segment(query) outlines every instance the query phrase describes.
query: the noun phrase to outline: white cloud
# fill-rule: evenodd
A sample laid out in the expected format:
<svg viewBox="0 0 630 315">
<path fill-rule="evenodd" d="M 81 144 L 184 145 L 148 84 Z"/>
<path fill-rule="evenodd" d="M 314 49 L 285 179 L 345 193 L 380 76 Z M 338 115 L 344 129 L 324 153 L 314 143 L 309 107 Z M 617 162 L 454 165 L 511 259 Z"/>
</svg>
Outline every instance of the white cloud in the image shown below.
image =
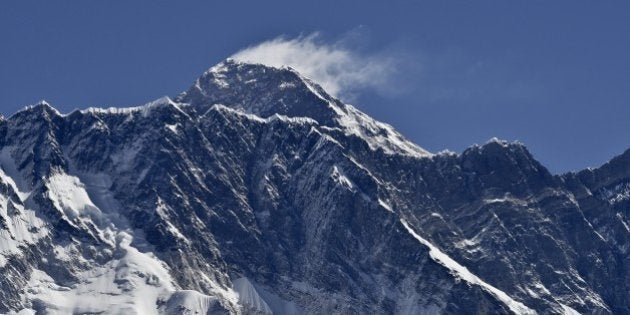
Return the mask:
<svg viewBox="0 0 630 315">
<path fill-rule="evenodd" d="M 315 33 L 307 36 L 302 36 L 291 39 L 280 37 L 246 48 L 234 54 L 230 57 L 239 61 L 257 63 L 278 67 L 283 66 L 289 66 L 321 85 L 328 93 L 346 100 L 351 99 L 362 89 L 372 89 L 378 92 L 389 89 L 390 79 L 396 71 L 396 63 L 393 58 L 389 58 L 380 54 L 365 55 L 351 49 L 343 40 L 331 44 L 323 42 L 319 35 Z"/>
</svg>

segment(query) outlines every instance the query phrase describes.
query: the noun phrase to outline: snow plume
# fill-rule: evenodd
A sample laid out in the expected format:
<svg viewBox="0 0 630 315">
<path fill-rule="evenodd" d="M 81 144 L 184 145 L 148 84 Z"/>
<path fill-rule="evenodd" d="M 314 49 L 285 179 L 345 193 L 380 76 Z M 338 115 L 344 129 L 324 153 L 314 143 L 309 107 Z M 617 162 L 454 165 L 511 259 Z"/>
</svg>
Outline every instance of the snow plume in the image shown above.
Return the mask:
<svg viewBox="0 0 630 315">
<path fill-rule="evenodd" d="M 349 47 L 348 42 L 343 39 L 333 43 L 325 43 L 317 32 L 310 35 L 294 38 L 278 37 L 244 49 L 231 56 L 235 60 L 245 62 L 258 63 L 276 67 L 289 66 L 321 85 L 328 93 L 346 100 L 351 100 L 360 89 L 372 89 L 378 92 L 389 89 L 391 84 L 390 80 L 396 71 L 396 63 L 394 58 L 378 54 L 363 54 Z"/>
</svg>

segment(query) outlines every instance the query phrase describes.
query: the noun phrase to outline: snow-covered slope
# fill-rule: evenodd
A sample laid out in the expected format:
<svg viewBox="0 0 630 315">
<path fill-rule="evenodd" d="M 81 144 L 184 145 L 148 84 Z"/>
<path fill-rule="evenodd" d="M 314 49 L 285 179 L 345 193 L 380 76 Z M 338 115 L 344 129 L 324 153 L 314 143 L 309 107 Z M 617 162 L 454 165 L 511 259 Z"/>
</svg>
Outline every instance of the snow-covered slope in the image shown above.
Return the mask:
<svg viewBox="0 0 630 315">
<path fill-rule="evenodd" d="M 165 97 L 145 105 L 121 109 L 85 109 L 63 115 L 45 102 L 25 109 L 0 122 L 0 312 L 18 313 L 197 314 L 435 314 L 629 313 L 628 272 L 630 159 L 628 152 L 600 168 L 554 177 L 521 145 L 493 139 L 485 145 L 472 147 L 461 154 L 432 154 L 405 139 L 391 127 L 330 96 L 315 83 L 288 68 L 275 68 L 227 60 L 204 73 L 189 90 L 174 98 Z"/>
</svg>

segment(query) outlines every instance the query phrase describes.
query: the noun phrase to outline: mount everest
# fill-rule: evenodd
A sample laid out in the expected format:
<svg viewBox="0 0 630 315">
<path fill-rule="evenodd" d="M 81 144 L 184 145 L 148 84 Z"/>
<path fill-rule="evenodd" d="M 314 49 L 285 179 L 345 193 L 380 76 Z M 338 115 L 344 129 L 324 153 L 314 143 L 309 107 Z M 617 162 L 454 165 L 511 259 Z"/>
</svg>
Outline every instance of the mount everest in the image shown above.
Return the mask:
<svg viewBox="0 0 630 315">
<path fill-rule="evenodd" d="M 460 153 L 433 154 L 412 143 L 389 126 L 332 97 L 318 85 L 293 70 L 226 60 L 204 73 L 187 91 L 173 98 L 166 97 L 136 108 L 93 108 L 61 114 L 45 101 L 0 120 L 0 312 L 16 314 L 533 314 L 630 314 L 630 150 L 598 168 L 555 176 L 533 158 L 524 145 L 495 139 Z"/>
</svg>

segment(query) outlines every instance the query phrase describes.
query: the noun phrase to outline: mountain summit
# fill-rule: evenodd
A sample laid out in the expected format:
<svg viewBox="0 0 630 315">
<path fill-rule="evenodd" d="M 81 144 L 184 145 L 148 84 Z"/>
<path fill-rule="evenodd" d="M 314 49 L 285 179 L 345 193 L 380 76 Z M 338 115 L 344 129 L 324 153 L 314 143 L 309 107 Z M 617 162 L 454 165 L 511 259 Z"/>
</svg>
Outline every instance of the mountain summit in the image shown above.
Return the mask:
<svg viewBox="0 0 630 315">
<path fill-rule="evenodd" d="M 229 59 L 213 67 L 201 76 L 190 89 L 177 97 L 177 101 L 190 104 L 205 111 L 213 105 L 218 104 L 263 118 L 268 118 L 275 115 L 291 117 L 304 117 L 314 119 L 319 125 L 339 129 L 345 133 L 366 139 L 373 149 L 381 149 L 388 153 L 399 153 L 418 157 L 431 155 L 427 151 L 406 140 L 389 125 L 376 121 L 352 106 L 343 103 L 326 93 L 320 86 L 288 67 L 278 69 L 258 64 L 249 64 Z"/>
<path fill-rule="evenodd" d="M 188 90 L 174 98 L 165 97 L 139 107 L 101 109 L 93 108 L 62 114 L 46 103 L 31 106 L 0 122 L 0 312 L 28 314 L 437 314 L 630 314 L 628 251 L 630 240 L 630 161 L 627 153 L 599 168 L 555 176 L 533 158 L 524 145 L 495 139 L 457 154 L 432 154 L 408 141 L 393 128 L 328 95 L 321 87 L 293 70 L 226 60 L 204 73 Z"/>
</svg>

